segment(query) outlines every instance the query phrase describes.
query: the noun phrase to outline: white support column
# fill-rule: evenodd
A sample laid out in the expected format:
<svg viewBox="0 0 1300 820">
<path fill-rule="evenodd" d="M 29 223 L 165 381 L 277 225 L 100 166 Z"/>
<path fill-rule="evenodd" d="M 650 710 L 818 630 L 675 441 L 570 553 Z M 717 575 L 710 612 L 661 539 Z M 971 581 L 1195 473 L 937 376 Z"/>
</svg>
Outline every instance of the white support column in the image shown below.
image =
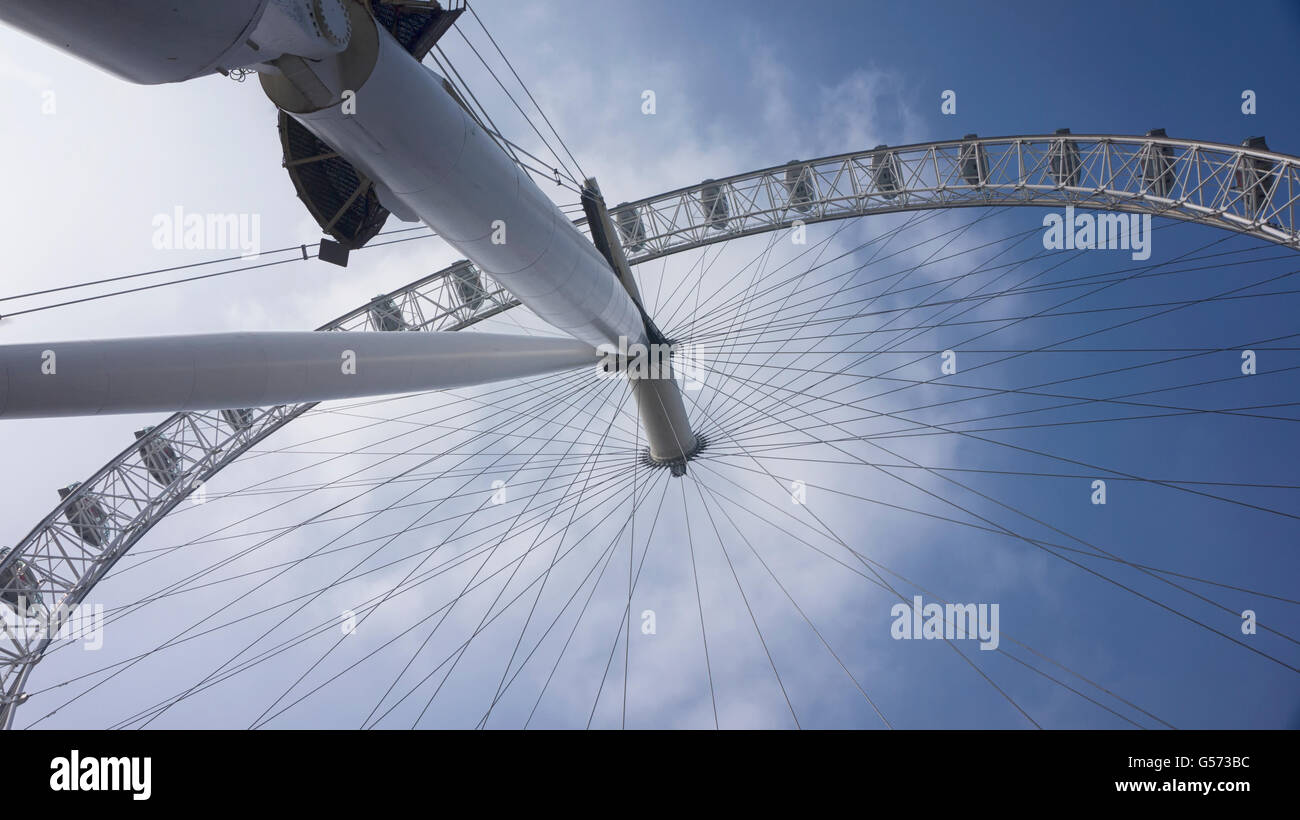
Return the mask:
<svg viewBox="0 0 1300 820">
<path fill-rule="evenodd" d="M 293 332 L 259 332 L 173 336 L 0 346 L 0 418 L 19 418 L 245 408 L 463 387 L 590 366 L 597 379 L 595 348 L 577 340 L 481 333 Z"/>
</svg>

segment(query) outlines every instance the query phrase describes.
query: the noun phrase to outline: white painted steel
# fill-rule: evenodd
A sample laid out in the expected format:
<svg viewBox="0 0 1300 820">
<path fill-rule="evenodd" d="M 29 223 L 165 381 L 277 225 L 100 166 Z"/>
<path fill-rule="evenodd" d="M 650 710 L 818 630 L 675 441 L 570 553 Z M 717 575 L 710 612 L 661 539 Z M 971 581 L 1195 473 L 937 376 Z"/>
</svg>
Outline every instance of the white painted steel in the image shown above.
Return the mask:
<svg viewBox="0 0 1300 820">
<path fill-rule="evenodd" d="M 568 339 L 480 333 L 384 333 L 259 332 L 171 336 L 0 346 L 0 419 L 257 407 L 451 388 L 533 376 L 591 365 L 595 379 L 596 351 L 585 343 Z"/>
<path fill-rule="evenodd" d="M 252 65 L 280 55 L 250 48 L 247 43 L 266 9 L 269 0 L 184 0 L 3 0 L 0 4 L 0 20 L 96 66 L 137 84 L 156 84 L 178 82 L 224 70 Z"/>
<path fill-rule="evenodd" d="M 336 61 L 344 65 L 377 40 L 371 71 L 355 90 L 332 85 L 358 73 L 357 66 L 330 66 L 331 60 L 305 64 L 321 85 L 304 83 L 301 64 L 292 65 L 292 79 L 262 73 L 262 85 L 272 100 L 383 187 L 443 238 L 546 321 L 594 347 L 602 343 L 617 344 L 621 335 L 631 343 L 644 342 L 645 327 L 635 306 L 599 252 L 448 92 L 443 79 L 417 62 L 368 15 L 353 13 L 353 47 Z M 341 104 L 343 90 L 355 91 L 356 113 L 347 113 Z M 327 105 L 309 102 L 323 84 L 332 96 Z M 356 31 L 364 25 L 375 33 Z"/>
</svg>

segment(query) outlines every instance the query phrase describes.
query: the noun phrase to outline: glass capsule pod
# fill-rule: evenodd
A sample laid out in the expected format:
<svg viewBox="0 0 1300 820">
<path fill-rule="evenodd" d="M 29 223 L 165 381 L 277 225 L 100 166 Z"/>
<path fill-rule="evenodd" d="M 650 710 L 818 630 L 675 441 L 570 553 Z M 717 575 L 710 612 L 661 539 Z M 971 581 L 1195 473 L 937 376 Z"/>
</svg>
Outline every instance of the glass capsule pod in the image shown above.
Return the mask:
<svg viewBox="0 0 1300 820">
<path fill-rule="evenodd" d="M 896 152 L 885 150 L 889 146 L 881 144 L 875 147 L 870 165 L 876 189 L 888 200 L 896 198 L 902 186 L 902 174 L 900 161 Z"/>
<path fill-rule="evenodd" d="M 368 310 L 371 324 L 376 330 L 388 332 L 405 330 L 407 326 L 401 311 L 390 298 L 382 294 L 373 298 Z"/>
<path fill-rule="evenodd" d="M 624 210 L 618 210 L 614 214 L 615 224 L 619 232 L 621 243 L 625 249 L 637 253 L 645 248 L 646 226 L 635 208 L 628 208 Z M 627 203 L 617 206 L 622 209 Z"/>
<path fill-rule="evenodd" d="M 41 578 L 28 563 L 21 560 L 16 560 L 0 572 L 0 600 L 20 616 L 30 614 L 33 608 L 44 606 L 40 590 Z M 0 562 L 6 557 L 11 550 L 7 548 L 0 548 Z"/>
<path fill-rule="evenodd" d="M 959 158 L 960 173 L 964 181 L 969 185 L 978 187 L 986 184 L 988 177 L 988 161 L 987 152 L 982 143 L 973 142 L 978 139 L 977 134 L 972 133 L 964 136 L 964 140 L 972 141 L 963 144 Z"/>
<path fill-rule="evenodd" d="M 453 285 L 462 304 L 471 311 L 477 310 L 483 303 L 486 295 L 481 275 L 477 269 L 467 265 L 456 269 L 452 275 Z"/>
<path fill-rule="evenodd" d="M 225 409 L 220 411 L 221 415 L 229 426 L 236 431 L 244 431 L 250 429 L 253 423 L 254 411 L 248 408 L 235 408 L 233 409 Z"/>
<path fill-rule="evenodd" d="M 86 544 L 93 547 L 101 547 L 109 541 L 108 514 L 95 494 L 86 494 L 75 499 L 65 511 L 65 517 L 78 537 Z M 74 493 L 81 483 L 75 482 L 67 487 L 59 489 L 60 498 L 65 499 Z"/>
<path fill-rule="evenodd" d="M 148 438 L 149 433 L 155 429 L 152 425 L 134 433 L 136 440 L 140 442 L 136 450 L 150 475 L 159 485 L 168 486 L 180 476 L 181 472 L 180 458 L 175 449 L 166 439 L 160 437 Z"/>
<path fill-rule="evenodd" d="M 1079 149 L 1073 140 L 1069 139 L 1054 140 L 1049 151 L 1049 162 L 1051 176 L 1056 185 L 1077 187 L 1079 183 L 1081 162 Z M 1065 128 L 1055 131 L 1058 136 L 1070 135 L 1070 129 Z"/>
<path fill-rule="evenodd" d="M 1253 214 L 1266 207 L 1272 192 L 1272 183 L 1270 179 L 1273 175 L 1276 167 L 1273 162 L 1259 157 L 1243 157 L 1234 173 L 1233 189 L 1242 194 L 1242 198 L 1248 214 Z M 1241 143 L 1243 147 L 1264 151 L 1269 150 L 1264 137 L 1249 137 Z"/>
<path fill-rule="evenodd" d="M 727 228 L 730 214 L 728 202 L 722 185 L 716 183 L 711 178 L 704 181 L 699 193 L 700 202 L 705 215 L 706 223 L 711 229 L 721 231 Z"/>
<path fill-rule="evenodd" d="M 800 213 L 809 213 L 816 196 L 813 184 L 812 169 L 808 164 L 793 160 L 786 165 L 784 184 L 788 194 L 789 206 Z"/>
<path fill-rule="evenodd" d="M 1167 197 L 1173 189 L 1175 180 L 1175 168 L 1174 151 L 1171 147 L 1150 143 L 1143 147 L 1141 155 L 1142 179 L 1144 188 L 1150 193 L 1160 197 Z M 1167 137 L 1165 129 L 1159 128 L 1147 132 L 1147 137 Z"/>
</svg>

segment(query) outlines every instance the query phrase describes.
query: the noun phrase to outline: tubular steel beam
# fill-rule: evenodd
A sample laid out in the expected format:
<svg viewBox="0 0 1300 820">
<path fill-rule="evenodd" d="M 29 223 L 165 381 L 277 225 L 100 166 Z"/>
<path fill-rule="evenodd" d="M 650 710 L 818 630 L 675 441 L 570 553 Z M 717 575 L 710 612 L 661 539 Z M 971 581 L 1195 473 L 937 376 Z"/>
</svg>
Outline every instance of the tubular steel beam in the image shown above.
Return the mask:
<svg viewBox="0 0 1300 820">
<path fill-rule="evenodd" d="M 875 214 L 939 208 L 1005 206 L 1074 207 L 1140 213 L 1202 223 L 1300 249 L 1300 158 L 1249 147 L 1157 136 L 1057 134 L 986 138 L 974 137 L 895 147 L 885 147 L 789 163 L 690 186 L 611 208 L 628 261 L 633 265 L 718 242 L 789 227 L 796 222 L 813 223 Z"/>
<path fill-rule="evenodd" d="M 0 346 L 0 418 L 26 418 L 250 407 L 394 394 L 474 385 L 543 374 L 594 364 L 597 356 L 590 345 L 570 339 L 476 333 L 383 333 L 260 332 L 171 336 Z"/>
<path fill-rule="evenodd" d="M 412 213 L 548 323 L 593 346 L 618 343 L 620 337 L 643 343 L 645 330 L 638 310 L 601 255 L 451 93 L 445 80 L 419 63 L 354 0 L 345 0 L 353 24 L 349 48 L 338 56 L 316 61 L 282 57 L 258 75 L 270 100 L 347 159 L 359 172 L 382 184 L 380 200 L 391 210 Z"/>
</svg>

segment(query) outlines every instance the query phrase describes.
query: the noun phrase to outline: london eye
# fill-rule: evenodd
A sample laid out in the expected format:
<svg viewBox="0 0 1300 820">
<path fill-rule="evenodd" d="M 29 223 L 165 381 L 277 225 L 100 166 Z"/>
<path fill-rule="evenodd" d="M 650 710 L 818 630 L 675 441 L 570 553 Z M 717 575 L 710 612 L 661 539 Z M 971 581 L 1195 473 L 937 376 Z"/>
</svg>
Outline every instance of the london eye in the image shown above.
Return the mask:
<svg viewBox="0 0 1300 820">
<path fill-rule="evenodd" d="M 340 270 L 368 289 L 379 249 L 419 239 L 455 257 L 302 327 L 279 324 L 272 294 L 260 326 L 201 321 L 193 331 L 56 339 L 2 337 L 0 425 L 54 438 L 27 452 L 59 452 L 58 433 L 93 417 L 131 416 L 131 436 L 99 443 L 40 509 L 13 509 L 0 568 L 0 710 L 5 728 L 856 727 L 1166 728 L 1286 724 L 1297 677 L 1297 409 L 1300 159 L 1244 132 L 1235 142 L 1152 130 L 1116 134 L 1052 123 L 1028 133 L 951 133 L 759 163 L 741 172 L 723 162 L 688 183 L 645 196 L 619 191 L 601 166 L 634 160 L 573 153 L 473 8 L 464 4 L 337 0 L 241 0 L 214 7 L 134 0 L 115 25 L 92 24 L 88 3 L 11 0 L 0 19 L 150 92 L 214 84 L 257 100 L 269 114 L 258 141 L 279 140 L 282 198 L 299 200 L 322 237 L 248 255 L 213 254 L 178 267 L 0 295 L 0 333 L 31 316 L 123 304 L 157 282 L 235 288 L 251 274 L 288 300 L 281 270 Z M 498 130 L 498 90 L 534 131 Z"/>
</svg>

